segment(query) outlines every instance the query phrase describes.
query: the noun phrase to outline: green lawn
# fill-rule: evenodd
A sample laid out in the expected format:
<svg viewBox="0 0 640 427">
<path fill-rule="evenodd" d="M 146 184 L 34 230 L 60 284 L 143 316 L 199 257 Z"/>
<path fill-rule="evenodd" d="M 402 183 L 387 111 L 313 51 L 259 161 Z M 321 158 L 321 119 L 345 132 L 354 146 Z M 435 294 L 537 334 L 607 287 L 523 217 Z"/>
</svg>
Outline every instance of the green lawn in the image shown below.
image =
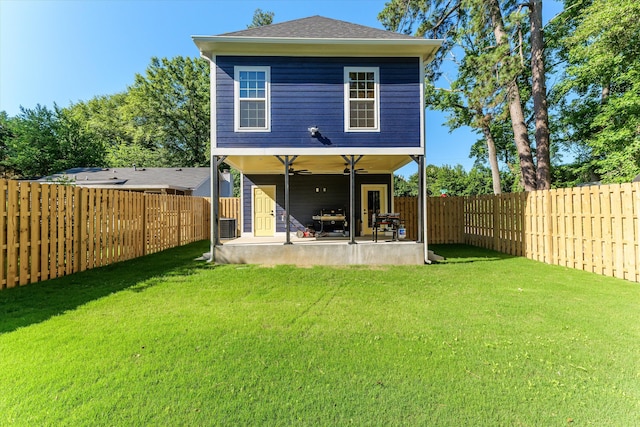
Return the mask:
<svg viewBox="0 0 640 427">
<path fill-rule="evenodd" d="M 437 251 L 449 260 L 432 266 L 321 268 L 214 266 L 192 260 L 209 247 L 204 242 L 44 283 L 0 292 L 0 425 L 42 426 L 77 425 L 165 425 L 325 425 L 542 426 L 640 426 L 640 285 L 464 246 L 438 246 Z"/>
</svg>

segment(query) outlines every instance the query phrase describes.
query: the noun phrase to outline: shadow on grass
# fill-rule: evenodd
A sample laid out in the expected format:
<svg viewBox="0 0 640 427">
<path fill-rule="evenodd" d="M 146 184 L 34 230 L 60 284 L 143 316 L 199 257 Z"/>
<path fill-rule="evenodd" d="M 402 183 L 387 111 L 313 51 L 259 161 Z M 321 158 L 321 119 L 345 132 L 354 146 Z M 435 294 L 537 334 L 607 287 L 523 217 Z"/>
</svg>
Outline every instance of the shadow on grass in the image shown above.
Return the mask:
<svg viewBox="0 0 640 427">
<path fill-rule="evenodd" d="M 442 256 L 446 259 L 443 261 L 439 261 L 439 263 L 468 263 L 494 261 L 499 261 L 507 259 L 515 258 L 514 256 L 487 249 L 463 244 L 430 244 L 428 248 L 438 255 Z"/>
<path fill-rule="evenodd" d="M 208 249 L 209 245 L 208 241 L 203 241 L 128 261 L 86 271 L 59 278 L 32 284 L 23 287 L 0 290 L 0 334 L 10 332 L 22 327 L 41 322 L 91 301 L 125 289 L 131 289 L 140 292 L 160 282 L 163 276 L 192 274 L 196 269 L 211 268 L 205 262 L 193 260 Z"/>
</svg>

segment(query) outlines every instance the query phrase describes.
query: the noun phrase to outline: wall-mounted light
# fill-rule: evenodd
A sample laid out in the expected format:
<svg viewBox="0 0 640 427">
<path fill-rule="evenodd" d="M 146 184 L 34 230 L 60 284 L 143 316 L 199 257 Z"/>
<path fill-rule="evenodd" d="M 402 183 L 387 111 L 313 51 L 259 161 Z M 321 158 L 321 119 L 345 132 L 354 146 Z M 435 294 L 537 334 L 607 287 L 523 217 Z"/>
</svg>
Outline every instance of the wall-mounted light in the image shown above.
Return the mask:
<svg viewBox="0 0 640 427">
<path fill-rule="evenodd" d="M 314 137 L 319 133 L 319 129 L 318 126 L 311 126 L 313 127 L 309 127 L 308 130 L 310 133 L 312 137 Z"/>
<path fill-rule="evenodd" d="M 320 189 L 319 187 L 316 187 L 315 190 L 316 193 L 319 193 Z"/>
</svg>

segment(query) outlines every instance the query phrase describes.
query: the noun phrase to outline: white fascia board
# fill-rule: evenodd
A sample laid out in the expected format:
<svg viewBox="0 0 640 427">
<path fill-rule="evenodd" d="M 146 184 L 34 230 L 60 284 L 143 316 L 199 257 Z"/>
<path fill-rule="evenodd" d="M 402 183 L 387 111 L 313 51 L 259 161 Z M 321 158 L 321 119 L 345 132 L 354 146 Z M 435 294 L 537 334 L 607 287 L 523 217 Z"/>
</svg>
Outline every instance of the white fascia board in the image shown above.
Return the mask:
<svg viewBox="0 0 640 427">
<path fill-rule="evenodd" d="M 383 148 L 351 147 L 335 148 L 330 149 L 322 148 L 299 148 L 293 147 L 271 148 L 259 148 L 212 148 L 212 155 L 225 156 L 279 156 L 290 155 L 288 156 L 301 155 L 334 156 L 339 155 L 424 155 L 424 147 L 404 147 L 399 148 L 395 147 Z"/>
<path fill-rule="evenodd" d="M 362 39 L 284 38 L 245 37 L 213 36 L 191 36 L 194 42 L 203 54 L 209 56 L 214 54 L 221 55 L 227 54 L 242 55 L 271 55 L 294 56 L 338 56 L 365 57 L 378 56 L 383 57 L 420 56 L 425 62 L 429 62 L 444 40 L 436 39 Z"/>
</svg>

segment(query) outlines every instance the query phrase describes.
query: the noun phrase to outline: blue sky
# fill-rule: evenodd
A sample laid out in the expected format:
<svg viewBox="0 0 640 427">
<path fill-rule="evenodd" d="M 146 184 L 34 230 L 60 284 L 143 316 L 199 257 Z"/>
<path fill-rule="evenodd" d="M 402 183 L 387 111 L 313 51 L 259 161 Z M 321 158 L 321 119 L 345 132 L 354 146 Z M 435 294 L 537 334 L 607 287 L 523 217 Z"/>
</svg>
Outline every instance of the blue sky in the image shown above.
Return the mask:
<svg viewBox="0 0 640 427">
<path fill-rule="evenodd" d="M 136 73 L 143 74 L 152 57 L 197 56 L 198 51 L 190 35 L 212 35 L 245 29 L 257 8 L 275 13 L 274 23 L 316 15 L 338 19 L 382 29 L 376 15 L 384 8 L 385 0 L 207 0 L 70 0 L 66 1 L 42 0 L 0 0 L 0 111 L 5 111 L 11 116 L 18 115 L 20 106 L 32 108 L 39 104 L 52 107 L 54 102 L 63 107 L 75 102 L 124 91 L 132 84 Z M 451 133 L 443 125 L 444 117 L 440 112 L 427 111 L 427 164 L 461 164 L 468 169 L 473 165 L 468 156 L 470 147 L 479 137 L 465 128 Z M 545 14 L 547 19 L 559 11 L 560 7 L 556 1 L 545 1 Z M 416 171 L 411 164 L 398 172 L 407 176 Z"/>
</svg>

